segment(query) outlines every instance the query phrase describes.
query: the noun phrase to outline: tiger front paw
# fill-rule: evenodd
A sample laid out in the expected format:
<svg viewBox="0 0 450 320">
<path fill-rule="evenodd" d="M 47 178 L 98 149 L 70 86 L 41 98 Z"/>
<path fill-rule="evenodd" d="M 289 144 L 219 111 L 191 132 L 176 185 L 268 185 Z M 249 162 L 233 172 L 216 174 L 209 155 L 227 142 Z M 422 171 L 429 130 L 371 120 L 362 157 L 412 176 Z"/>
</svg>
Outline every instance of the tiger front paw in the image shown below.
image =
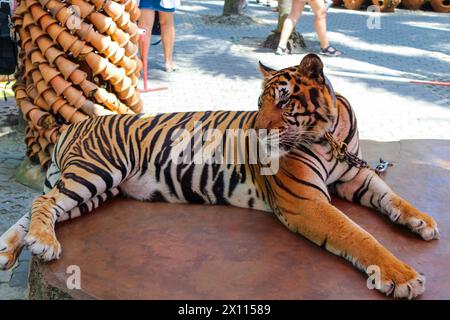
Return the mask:
<svg viewBox="0 0 450 320">
<path fill-rule="evenodd" d="M 61 252 L 61 246 L 56 237 L 54 230 L 48 228 L 44 228 L 36 231 L 35 229 L 29 231 L 25 238 L 25 244 L 32 254 L 37 256 L 41 259 L 45 261 L 50 261 L 55 259 L 59 259 Z"/>
<path fill-rule="evenodd" d="M 423 239 L 427 241 L 435 239 L 439 239 L 440 236 L 436 221 L 430 216 L 422 212 L 407 202 L 398 197 L 393 199 L 393 206 L 394 208 L 393 213 L 395 213 L 392 218 L 399 223 L 405 226 L 415 233 L 419 234 Z"/>
<path fill-rule="evenodd" d="M 397 265 L 381 272 L 381 285 L 377 289 L 388 296 L 391 296 L 395 298 L 412 299 L 424 293 L 426 280 L 424 275 L 420 274 L 410 267 L 406 265 L 402 266 Z"/>
<path fill-rule="evenodd" d="M 23 247 L 23 243 L 19 233 L 13 231 L 9 231 L 0 237 L 0 270 L 7 270 L 14 266 L 17 259 L 20 254 Z"/>
</svg>

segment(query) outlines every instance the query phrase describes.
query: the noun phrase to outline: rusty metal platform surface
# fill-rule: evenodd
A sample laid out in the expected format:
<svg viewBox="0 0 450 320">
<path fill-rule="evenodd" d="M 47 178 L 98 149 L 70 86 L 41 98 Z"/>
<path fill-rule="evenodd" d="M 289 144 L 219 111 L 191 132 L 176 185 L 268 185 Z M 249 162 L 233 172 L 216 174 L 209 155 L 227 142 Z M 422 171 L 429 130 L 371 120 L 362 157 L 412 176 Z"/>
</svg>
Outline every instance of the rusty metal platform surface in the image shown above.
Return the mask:
<svg viewBox="0 0 450 320">
<path fill-rule="evenodd" d="M 298 235 L 291 233 L 272 215 L 258 211 L 219 206 L 179 205 L 160 203 L 147 203 L 124 199 L 116 199 L 104 205 L 93 213 L 57 226 L 57 235 L 63 247 L 62 260 L 38 265 L 45 281 L 76 298 L 111 299 L 383 299 L 384 295 L 366 288 L 366 277 L 341 258 L 334 256 Z M 378 155 L 397 164 L 386 174 L 385 179 L 397 193 L 409 200 L 421 210 L 433 216 L 439 224 L 441 240 L 426 242 L 402 227 L 395 225 L 379 213 L 334 198 L 333 203 L 374 236 L 397 256 L 427 276 L 427 289 L 421 299 L 450 299 L 450 141 L 438 140 L 407 140 L 398 142 L 383 143 L 363 141 L 364 157 L 374 164 Z M 68 265 L 79 265 L 81 272 L 81 290 L 66 290 L 67 270 Z"/>
</svg>

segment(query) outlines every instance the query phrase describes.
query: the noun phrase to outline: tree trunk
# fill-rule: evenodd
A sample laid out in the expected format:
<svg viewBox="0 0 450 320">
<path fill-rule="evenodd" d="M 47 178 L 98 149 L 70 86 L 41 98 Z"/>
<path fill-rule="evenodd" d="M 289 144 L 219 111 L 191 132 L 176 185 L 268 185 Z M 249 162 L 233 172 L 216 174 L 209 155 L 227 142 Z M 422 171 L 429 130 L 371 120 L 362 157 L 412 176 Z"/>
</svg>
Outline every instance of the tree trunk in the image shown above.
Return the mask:
<svg viewBox="0 0 450 320">
<path fill-rule="evenodd" d="M 241 15 L 242 13 L 242 9 L 240 4 L 240 0 L 225 0 L 224 6 L 223 13 L 224 16 L 235 15 Z"/>
<path fill-rule="evenodd" d="M 278 46 L 284 22 L 290 12 L 292 4 L 292 0 L 278 0 L 278 18 L 277 29 L 271 32 L 264 42 L 261 47 L 273 49 L 275 50 Z M 289 38 L 287 45 L 288 52 L 292 54 L 295 53 L 302 53 L 306 47 L 304 40 L 301 34 L 295 31 L 295 26 L 293 31 Z"/>
</svg>

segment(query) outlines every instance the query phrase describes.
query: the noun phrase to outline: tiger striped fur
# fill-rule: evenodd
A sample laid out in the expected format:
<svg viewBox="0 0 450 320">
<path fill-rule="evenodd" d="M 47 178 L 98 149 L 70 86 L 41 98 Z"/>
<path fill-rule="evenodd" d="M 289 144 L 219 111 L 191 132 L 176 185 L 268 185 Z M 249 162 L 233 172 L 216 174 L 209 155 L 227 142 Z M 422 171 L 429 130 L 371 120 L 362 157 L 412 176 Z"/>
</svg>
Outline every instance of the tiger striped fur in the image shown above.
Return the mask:
<svg viewBox="0 0 450 320">
<path fill-rule="evenodd" d="M 296 66 L 276 71 L 260 65 L 264 80 L 258 111 L 227 111 L 172 113 L 154 116 L 138 115 L 116 115 L 93 118 L 71 126 L 63 133 L 54 149 L 52 163 L 48 171 L 45 194 L 33 202 L 30 214 L 25 215 L 0 238 L 0 267 L 10 269 L 24 245 L 34 254 L 47 261 L 58 258 L 62 252 L 54 230 L 55 223 L 76 217 L 95 208 L 103 202 L 119 193 L 140 200 L 186 203 L 223 204 L 273 212 L 287 228 L 302 235 L 327 250 L 348 260 L 366 273 L 369 266 L 378 266 L 381 271 L 381 285 L 377 290 L 398 298 L 412 298 L 424 292 L 426 279 L 411 267 L 396 258 L 372 236 L 356 224 L 330 203 L 330 192 L 334 192 L 340 197 L 378 210 L 395 222 L 405 226 L 426 240 L 437 239 L 439 234 L 435 221 L 398 196 L 372 170 L 356 168 L 335 159 L 328 144 L 323 137 L 326 131 L 332 133 L 335 138 L 348 144 L 349 151 L 361 156 L 355 115 L 348 101 L 335 92 L 323 72 L 323 64 L 316 55 L 309 54 Z M 260 175 L 261 164 L 217 164 L 175 163 L 169 154 L 173 151 L 172 136 L 176 129 L 186 129 L 192 133 L 195 129 L 195 123 L 201 123 L 201 129 L 215 128 L 223 132 L 227 129 L 267 129 L 278 132 L 267 139 L 278 142 L 283 151 L 279 158 L 279 170 L 273 175 Z M 248 141 L 244 145 L 248 154 Z"/>
</svg>

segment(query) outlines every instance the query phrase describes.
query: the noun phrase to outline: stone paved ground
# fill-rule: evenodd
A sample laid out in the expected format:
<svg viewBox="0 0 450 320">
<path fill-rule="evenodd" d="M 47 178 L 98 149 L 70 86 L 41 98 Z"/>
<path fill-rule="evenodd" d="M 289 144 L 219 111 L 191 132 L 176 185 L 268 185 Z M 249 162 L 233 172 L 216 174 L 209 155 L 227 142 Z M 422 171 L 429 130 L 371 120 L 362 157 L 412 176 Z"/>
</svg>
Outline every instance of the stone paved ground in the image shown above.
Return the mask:
<svg viewBox="0 0 450 320">
<path fill-rule="evenodd" d="M 441 87 L 407 84 L 380 78 L 381 76 L 450 81 L 450 43 L 447 38 L 450 28 L 449 15 L 430 12 L 399 10 L 394 14 L 383 14 L 381 18 L 381 29 L 367 29 L 366 24 L 369 14 L 365 12 L 331 8 L 328 15 L 329 37 L 332 43 L 345 52 L 343 58 L 324 58 L 326 70 L 336 90 L 344 94 L 351 102 L 357 113 L 362 139 L 393 140 L 419 138 L 450 139 L 450 91 L 448 87 Z M 161 45 L 152 47 L 149 57 L 149 79 L 152 87 L 168 86 L 169 90 L 143 94 L 148 113 L 161 112 L 216 109 L 239 110 L 255 110 L 260 88 L 260 77 L 256 67 L 259 60 L 274 67 L 282 67 L 299 63 L 303 55 L 275 56 L 272 52 L 261 49 L 257 46 L 275 26 L 276 14 L 266 7 L 256 5 L 252 0 L 247 14 L 258 20 L 258 24 L 245 27 L 213 26 L 203 24 L 202 15 L 220 15 L 223 2 L 218 0 L 184 0 L 176 15 L 177 37 L 175 51 L 175 61 L 181 69 L 171 74 L 163 72 L 163 58 Z M 29 208 L 36 192 L 15 182 L 13 178 L 14 170 L 24 156 L 23 135 L 15 128 L 17 110 L 13 108 L 14 101 L 0 102 L 0 231 L 1 233 Z M 21 299 L 26 297 L 26 279 L 29 256 L 24 251 L 15 270 L 0 273 L 0 299 Z M 313 29 L 313 15 L 307 8 L 298 29 L 304 36 L 310 51 L 318 51 L 318 45 Z M 342 76 L 342 72 L 360 73 L 362 77 Z"/>
</svg>

